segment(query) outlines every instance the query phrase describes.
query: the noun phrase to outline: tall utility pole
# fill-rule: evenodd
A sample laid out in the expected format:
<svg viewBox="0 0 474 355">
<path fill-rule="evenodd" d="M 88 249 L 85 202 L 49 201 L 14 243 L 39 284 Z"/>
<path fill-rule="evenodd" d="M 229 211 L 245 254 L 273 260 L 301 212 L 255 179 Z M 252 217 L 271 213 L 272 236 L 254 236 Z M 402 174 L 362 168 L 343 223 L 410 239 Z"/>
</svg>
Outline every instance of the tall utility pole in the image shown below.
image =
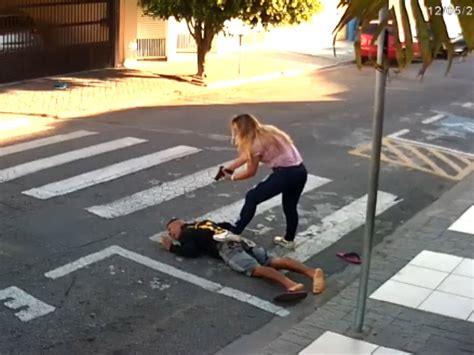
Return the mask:
<svg viewBox="0 0 474 355">
<path fill-rule="evenodd" d="M 368 285 L 373 240 L 379 178 L 381 147 L 383 130 L 385 92 L 387 75 L 384 63 L 384 57 L 386 53 L 386 42 L 387 30 L 382 30 L 377 41 L 377 67 L 375 87 L 374 109 L 373 118 L 373 132 L 371 158 L 371 163 L 368 187 L 368 196 L 366 214 L 365 232 L 363 240 L 362 265 L 361 270 L 356 312 L 355 327 L 357 332 L 362 332 L 364 320 Z M 388 0 L 387 3 L 379 12 L 379 23 L 382 24 L 388 16 Z"/>
</svg>

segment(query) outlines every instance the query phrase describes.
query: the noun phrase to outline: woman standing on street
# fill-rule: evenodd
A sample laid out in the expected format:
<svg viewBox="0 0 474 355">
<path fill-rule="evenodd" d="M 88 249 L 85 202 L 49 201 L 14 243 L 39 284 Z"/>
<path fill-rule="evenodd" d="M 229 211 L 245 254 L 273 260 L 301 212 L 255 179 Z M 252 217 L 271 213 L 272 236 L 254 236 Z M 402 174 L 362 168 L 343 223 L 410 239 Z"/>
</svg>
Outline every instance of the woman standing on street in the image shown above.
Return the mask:
<svg viewBox="0 0 474 355">
<path fill-rule="evenodd" d="M 238 158 L 225 168 L 224 173 L 226 179 L 234 181 L 245 180 L 256 175 L 260 162 L 272 170 L 271 174 L 246 193 L 244 205 L 240 213 L 240 217 L 234 225 L 228 222 L 221 223 L 220 226 L 235 234 L 240 234 L 250 222 L 255 214 L 257 205 L 281 193 L 283 208 L 286 219 L 286 232 L 283 237 L 279 236 L 274 238 L 274 242 L 279 245 L 294 250 L 294 240 L 298 224 L 298 218 L 297 205 L 307 180 L 307 171 L 303 163 L 303 159 L 289 136 L 284 132 L 274 126 L 262 124 L 253 116 L 249 114 L 243 114 L 235 117 L 231 123 L 232 139 L 237 148 L 239 154 Z M 247 164 L 247 170 L 234 174 L 233 172 L 243 164 Z"/>
</svg>

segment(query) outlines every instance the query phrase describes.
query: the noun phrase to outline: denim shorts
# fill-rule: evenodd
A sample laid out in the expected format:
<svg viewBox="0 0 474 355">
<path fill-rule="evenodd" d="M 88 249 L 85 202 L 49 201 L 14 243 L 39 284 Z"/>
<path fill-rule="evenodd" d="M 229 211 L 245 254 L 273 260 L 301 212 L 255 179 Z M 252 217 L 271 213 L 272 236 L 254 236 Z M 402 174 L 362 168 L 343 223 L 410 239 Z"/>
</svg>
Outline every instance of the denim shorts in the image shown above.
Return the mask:
<svg viewBox="0 0 474 355">
<path fill-rule="evenodd" d="M 246 275 L 251 277 L 256 267 L 260 265 L 267 266 L 271 264 L 271 258 L 263 247 L 260 246 L 248 247 L 242 242 L 226 242 L 224 243 L 220 243 L 219 250 L 220 255 L 226 264 L 235 271 L 246 274 Z"/>
</svg>

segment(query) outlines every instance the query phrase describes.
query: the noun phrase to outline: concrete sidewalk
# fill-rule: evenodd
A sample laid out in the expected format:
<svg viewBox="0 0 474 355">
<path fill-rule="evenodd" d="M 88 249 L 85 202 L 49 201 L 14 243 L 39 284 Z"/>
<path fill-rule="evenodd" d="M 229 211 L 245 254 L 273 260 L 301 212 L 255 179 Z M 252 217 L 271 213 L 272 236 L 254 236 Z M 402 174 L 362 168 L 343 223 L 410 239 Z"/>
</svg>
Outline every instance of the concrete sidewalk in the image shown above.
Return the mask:
<svg viewBox="0 0 474 355">
<path fill-rule="evenodd" d="M 116 70 L 98 70 L 27 81 L 0 86 L 0 126 L 16 125 L 15 120 L 27 118 L 31 120 L 45 118 L 62 119 L 84 117 L 117 110 L 138 107 L 165 105 L 171 101 L 175 102 L 181 98 L 206 93 L 209 89 L 174 80 L 166 79 L 155 74 L 192 74 L 196 71 L 195 54 L 188 60 L 177 62 L 141 62 L 137 68 Z M 248 52 L 241 54 L 241 73 L 237 73 L 237 65 L 235 54 L 224 56 L 210 56 L 208 62 L 208 80 L 214 89 L 265 80 L 276 79 L 285 75 L 294 75 L 347 62 L 353 60 L 353 51 L 342 48 L 339 57 L 327 57 L 327 50 L 321 51 L 321 56 L 296 54 L 292 53 Z M 57 83 L 64 83 L 68 86 L 64 88 L 55 87 Z"/>
<path fill-rule="evenodd" d="M 224 55 L 208 54 L 206 60 L 206 83 L 208 88 L 219 88 L 235 86 L 255 82 L 275 79 L 286 76 L 293 76 L 332 66 L 349 62 L 354 60 L 353 44 L 349 42 L 337 42 L 336 47 L 336 56 L 334 56 L 333 48 L 325 48 L 316 53 L 308 54 L 289 52 L 280 52 L 265 50 L 254 50 L 229 53 Z M 181 54 L 176 61 L 170 63 L 161 61 L 138 61 L 131 69 L 145 70 L 159 75 L 180 77 L 184 79 L 195 74 L 197 70 L 196 54 Z"/>
<path fill-rule="evenodd" d="M 353 331 L 360 265 L 349 265 L 342 275 L 336 275 L 327 281 L 329 289 L 342 278 L 351 277 L 356 280 L 322 307 L 292 328 L 283 332 L 280 336 L 262 349 L 255 349 L 254 354 L 307 354 L 404 354 L 408 353 L 425 354 L 474 354 L 474 265 L 473 261 L 474 251 L 474 174 L 471 174 L 429 207 L 419 213 L 376 247 L 373 254 L 364 332 L 360 334 Z M 221 354 L 231 353 L 222 350 Z"/>
</svg>

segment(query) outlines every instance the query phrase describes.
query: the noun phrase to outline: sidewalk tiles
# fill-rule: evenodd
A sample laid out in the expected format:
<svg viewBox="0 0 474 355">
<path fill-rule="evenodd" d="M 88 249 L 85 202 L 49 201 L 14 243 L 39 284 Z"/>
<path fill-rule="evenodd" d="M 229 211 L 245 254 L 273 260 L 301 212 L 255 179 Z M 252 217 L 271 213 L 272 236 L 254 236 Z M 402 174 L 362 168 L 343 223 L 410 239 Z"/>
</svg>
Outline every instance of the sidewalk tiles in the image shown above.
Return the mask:
<svg viewBox="0 0 474 355">
<path fill-rule="evenodd" d="M 448 230 L 463 233 L 474 235 L 474 205 L 472 205 L 463 215 L 450 226 Z"/>
<path fill-rule="evenodd" d="M 405 352 L 390 348 L 379 346 L 368 342 L 355 339 L 338 334 L 330 331 L 327 331 L 311 344 L 300 352 L 299 355 L 331 354 L 339 354 L 344 355 L 348 354 L 355 355 L 406 355 L 411 354 Z"/>
<path fill-rule="evenodd" d="M 364 332 L 356 335 L 353 328 L 358 281 L 353 282 L 311 315 L 264 346 L 259 354 L 277 355 L 298 354 L 306 346 L 306 351 L 299 354 L 348 354 L 359 353 L 353 349 L 346 351 L 341 337 L 337 342 L 337 347 L 330 351 L 324 350 L 325 338 L 319 340 L 324 333 L 329 331 L 347 336 L 366 340 L 364 347 L 358 342 L 359 347 L 372 354 L 377 348 L 366 346 L 367 342 L 418 354 L 474 354 L 474 341 L 472 336 L 474 327 L 474 271 L 472 234 L 473 208 L 472 196 L 465 191 L 474 191 L 474 174 L 471 174 L 436 201 L 407 222 L 375 247 L 369 290 L 370 297 L 367 303 Z M 351 278 L 357 276 L 357 269 L 349 267 L 342 276 Z"/>
<path fill-rule="evenodd" d="M 400 305 L 420 310 L 469 321 L 474 322 L 474 259 L 463 258 L 452 255 L 424 250 L 413 259 L 403 268 L 373 293 L 370 298 Z"/>
<path fill-rule="evenodd" d="M 374 292 L 370 297 L 371 298 L 450 317 L 474 322 L 474 260 L 470 258 L 463 258 L 449 254 L 423 250 L 404 267 Z M 447 230 L 474 235 L 474 206 L 470 206 Z"/>
</svg>

